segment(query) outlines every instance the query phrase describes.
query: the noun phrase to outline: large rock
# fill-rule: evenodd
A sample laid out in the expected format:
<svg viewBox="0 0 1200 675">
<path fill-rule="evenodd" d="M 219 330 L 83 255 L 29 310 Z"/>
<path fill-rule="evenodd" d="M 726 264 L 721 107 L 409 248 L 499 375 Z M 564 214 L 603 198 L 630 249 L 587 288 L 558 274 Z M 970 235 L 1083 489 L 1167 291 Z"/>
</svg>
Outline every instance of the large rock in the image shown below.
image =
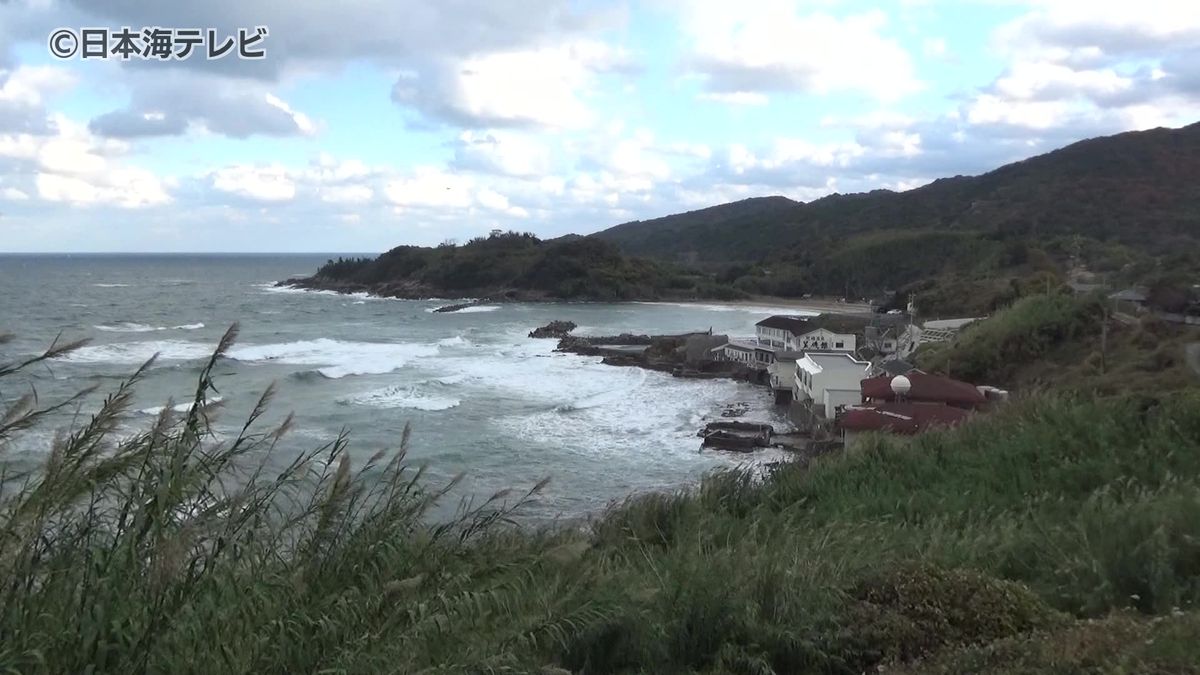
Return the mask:
<svg viewBox="0 0 1200 675">
<path fill-rule="evenodd" d="M 460 304 L 455 304 L 438 307 L 432 311 L 436 313 L 443 313 L 456 312 L 465 309 L 474 305 L 476 303 L 458 303 Z"/>
<path fill-rule="evenodd" d="M 577 327 L 576 323 L 569 321 L 564 321 L 554 320 L 544 326 L 536 328 L 527 335 L 531 338 L 555 338 L 562 339 L 568 337 L 569 333 Z"/>
</svg>

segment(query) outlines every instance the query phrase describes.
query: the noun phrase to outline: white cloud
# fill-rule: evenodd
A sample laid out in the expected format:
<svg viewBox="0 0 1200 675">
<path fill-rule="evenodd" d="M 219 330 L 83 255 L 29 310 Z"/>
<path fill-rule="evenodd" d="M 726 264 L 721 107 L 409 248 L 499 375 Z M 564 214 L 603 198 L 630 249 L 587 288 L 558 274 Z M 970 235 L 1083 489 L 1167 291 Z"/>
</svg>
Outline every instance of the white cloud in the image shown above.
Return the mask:
<svg viewBox="0 0 1200 675">
<path fill-rule="evenodd" d="M 305 135 L 313 135 L 316 131 L 316 126 L 308 116 L 294 110 L 284 101 L 273 94 L 267 93 L 264 98 L 266 102 L 269 106 L 273 107 L 287 115 L 292 119 L 298 131 Z"/>
<path fill-rule="evenodd" d="M 319 125 L 305 113 L 296 110 L 287 102 L 275 94 L 263 91 L 262 82 L 171 69 L 155 68 L 132 79 L 129 104 L 94 117 L 88 125 L 94 133 L 115 138 L 135 138 L 186 134 L 190 131 L 200 130 L 235 138 L 244 138 L 256 135 L 277 136 L 314 136 L 319 130 Z"/>
<path fill-rule="evenodd" d="M 699 99 L 734 105 L 753 106 L 762 106 L 769 103 L 769 97 L 765 94 L 759 92 L 741 91 L 736 91 L 732 92 L 704 92 L 699 95 Z"/>
<path fill-rule="evenodd" d="M 562 44 L 479 54 L 442 63 L 438 68 L 406 72 L 393 87 L 392 97 L 398 103 L 411 106 L 429 117 L 470 126 L 517 126 L 580 129 L 591 125 L 595 118 L 584 99 L 593 88 L 596 74 L 624 67 L 625 57 L 607 44 L 591 40 L 579 40 Z"/>
<path fill-rule="evenodd" d="M 948 47 L 945 39 L 940 37 L 927 37 L 922 42 L 922 48 L 923 54 L 927 57 L 935 59 L 946 59 L 948 56 Z"/>
<path fill-rule="evenodd" d="M 243 197 L 267 202 L 289 201 L 296 196 L 296 184 L 285 167 L 278 165 L 259 166 L 240 164 L 216 170 L 210 175 L 212 187 L 218 190 Z"/>
<path fill-rule="evenodd" d="M 75 84 L 76 78 L 66 69 L 54 66 L 33 66 L 23 65 L 10 72 L 0 71 L 0 103 L 11 103 L 29 106 L 43 105 L 48 97 L 67 90 Z"/>
<path fill-rule="evenodd" d="M 0 191 L 0 198 L 10 201 L 25 201 L 29 199 L 29 195 L 26 193 L 18 189 L 10 187 L 7 187 Z"/>
<path fill-rule="evenodd" d="M 525 133 L 492 130 L 486 131 L 467 130 L 461 133 L 455 145 L 454 166 L 466 169 L 522 177 L 530 177 L 543 174 L 550 170 L 552 159 L 550 148 L 541 141 Z"/>
<path fill-rule="evenodd" d="M 785 0 L 764 0 L 753 3 L 733 3 L 722 0 L 691 0 L 683 4 L 683 27 L 695 46 L 687 64 L 691 71 L 704 77 L 706 94 L 733 96 L 732 102 L 756 102 L 758 96 L 778 90 L 820 94 L 839 91 L 859 92 L 881 100 L 895 100 L 920 89 L 909 54 L 896 40 L 883 36 L 888 17 L 878 10 L 839 18 L 825 13 L 801 14 L 796 3 Z"/>
<path fill-rule="evenodd" d="M 171 182 L 160 178 L 149 171 L 126 163 L 123 157 L 128 151 L 127 146 L 95 137 L 84 128 L 60 114 L 52 117 L 53 135 L 13 134 L 0 134 L 0 156 L 16 162 L 21 169 L 15 175 L 32 177 L 30 186 L 41 200 L 64 203 L 75 206 L 110 205 L 125 208 L 137 208 L 164 204 L 172 201 L 167 189 Z M 5 192 L 10 200 L 18 192 L 28 196 L 28 192 L 15 188 L 9 188 L 17 192 Z"/>
<path fill-rule="evenodd" d="M 1120 75 L 1111 69 L 1078 70 L 1059 64 L 1044 62 L 1016 63 L 992 85 L 995 93 L 1004 97 L 1023 100 L 1056 99 L 1077 97 L 1100 98 L 1115 96 L 1130 90 L 1134 83 L 1131 78 Z"/>
<path fill-rule="evenodd" d="M 1200 3 L 1177 0 L 1142 0 L 1136 3 L 1125 0 L 1033 0 L 1030 11 L 997 29 L 995 41 L 1001 49 L 1030 56 L 1035 54 L 1045 58 L 1058 61 L 1076 59 L 1085 61 L 1101 56 L 1144 54 L 1154 55 L 1167 45 L 1195 44 L 1200 38 Z"/>
<path fill-rule="evenodd" d="M 1011 100 L 991 94 L 985 94 L 977 97 L 966 106 L 966 118 L 969 123 L 975 125 L 1008 125 L 1037 130 L 1049 129 L 1061 123 L 1070 109 L 1069 103 L 1058 101 L 1041 101 Z"/>
<path fill-rule="evenodd" d="M 350 184 L 352 185 L 334 185 L 320 188 L 320 196 L 323 201 L 344 204 L 359 204 L 369 202 L 374 195 L 374 191 L 369 187 L 364 185 Z"/>
<path fill-rule="evenodd" d="M 472 196 L 473 184 L 468 178 L 458 175 L 450 174 L 433 167 L 422 167 L 415 170 L 412 176 L 393 180 L 387 183 L 384 189 L 385 196 L 395 205 L 401 207 L 468 208 L 474 201 Z"/>
</svg>

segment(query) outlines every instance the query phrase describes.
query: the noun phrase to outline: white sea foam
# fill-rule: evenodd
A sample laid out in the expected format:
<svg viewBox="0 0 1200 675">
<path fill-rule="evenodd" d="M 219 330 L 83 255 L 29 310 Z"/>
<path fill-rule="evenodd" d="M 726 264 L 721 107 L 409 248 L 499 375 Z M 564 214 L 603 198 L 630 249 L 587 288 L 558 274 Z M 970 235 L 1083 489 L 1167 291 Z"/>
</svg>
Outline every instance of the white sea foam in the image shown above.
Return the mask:
<svg viewBox="0 0 1200 675">
<path fill-rule="evenodd" d="M 394 385 L 369 391 L 342 399 L 343 403 L 369 406 L 381 408 L 403 408 L 427 411 L 438 411 L 445 410 L 458 406 L 461 401 L 456 398 L 432 395 L 421 392 L 413 385 Z"/>
<path fill-rule="evenodd" d="M 92 345 L 86 346 L 59 357 L 63 361 L 82 363 L 140 364 L 157 354 L 160 360 L 190 360 L 204 358 L 212 354 L 213 346 L 209 344 L 176 340 L 156 340 Z"/>
<path fill-rule="evenodd" d="M 286 286 L 277 286 L 273 283 L 262 283 L 254 285 L 264 292 L 286 294 L 326 295 L 333 296 L 345 295 L 332 290 L 325 290 L 309 289 Z"/>
<path fill-rule="evenodd" d="M 443 339 L 438 341 L 438 345 L 446 347 L 465 346 L 472 344 L 470 342 L 461 336 L 457 335 L 452 337 Z"/>
<path fill-rule="evenodd" d="M 239 346 L 230 350 L 228 357 L 246 362 L 323 366 L 317 370 L 322 376 L 334 379 L 352 375 L 377 374 L 389 373 L 402 367 L 413 359 L 435 355 L 439 352 L 437 345 L 402 343 L 351 342 L 325 338 L 285 343 Z"/>
<path fill-rule="evenodd" d="M 98 325 L 94 326 L 97 330 L 105 332 L 128 333 L 133 333 L 150 332 L 172 330 L 197 330 L 205 327 L 204 323 L 196 323 L 171 326 L 153 326 L 130 322 L 110 325 Z"/>
<path fill-rule="evenodd" d="M 157 415 L 163 412 L 166 406 L 155 406 L 144 408 L 137 411 L 139 413 L 149 415 Z M 193 404 L 190 400 L 189 402 L 172 405 L 171 410 L 178 413 L 183 413 L 188 411 Z M 209 405 L 218 403 L 224 399 L 220 396 L 213 396 L 206 400 Z"/>
<path fill-rule="evenodd" d="M 472 305 L 456 310 L 453 312 L 446 312 L 446 314 L 482 313 L 495 311 L 501 308 L 499 305 Z M 428 313 L 436 313 L 436 311 L 440 306 L 429 307 L 424 310 Z"/>
<path fill-rule="evenodd" d="M 120 283 L 93 283 L 92 286 L 102 288 L 121 288 L 130 287 L 132 284 Z"/>
<path fill-rule="evenodd" d="M 459 374 L 435 378 L 433 381 L 443 385 L 451 385 L 460 384 L 464 382 L 468 379 L 467 374 Z"/>
</svg>

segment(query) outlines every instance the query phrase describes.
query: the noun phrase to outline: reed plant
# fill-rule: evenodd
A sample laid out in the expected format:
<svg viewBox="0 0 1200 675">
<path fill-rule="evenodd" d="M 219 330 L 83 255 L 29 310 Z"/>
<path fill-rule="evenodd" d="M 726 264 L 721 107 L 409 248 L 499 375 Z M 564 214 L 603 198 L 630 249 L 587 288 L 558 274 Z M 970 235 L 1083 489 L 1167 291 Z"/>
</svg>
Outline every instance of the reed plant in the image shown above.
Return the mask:
<svg viewBox="0 0 1200 675">
<path fill-rule="evenodd" d="M 216 436 L 212 370 L 237 338 L 235 325 L 200 371 L 194 396 L 183 414 L 167 405 L 149 427 L 131 435 L 123 423 L 134 390 L 155 366 L 151 360 L 94 406 L 89 393 L 46 405 L 32 394 L 10 400 L 0 420 L 0 463 L 7 445 L 71 406 L 91 405 L 95 412 L 52 442 L 39 469 L 0 478 L 0 672 L 463 673 L 857 673 L 881 668 L 918 672 L 1197 672 L 1196 605 L 1200 598 L 1200 396 L 1195 392 L 1105 399 L 1041 396 L 1019 401 L 958 428 L 909 439 L 875 437 L 835 455 L 781 464 L 766 473 L 748 468 L 715 472 L 690 488 L 629 498 L 582 522 L 522 526 L 519 511 L 546 483 L 459 507 L 452 518 L 434 518 L 430 507 L 454 496 L 452 484 L 433 486 L 406 459 L 410 436 L 353 467 L 346 436 L 296 456 L 279 448 L 290 424 L 263 425 L 273 390 L 263 391 L 237 435 Z M 39 356 L 0 367 L 4 383 L 80 345 L 58 343 Z"/>
</svg>

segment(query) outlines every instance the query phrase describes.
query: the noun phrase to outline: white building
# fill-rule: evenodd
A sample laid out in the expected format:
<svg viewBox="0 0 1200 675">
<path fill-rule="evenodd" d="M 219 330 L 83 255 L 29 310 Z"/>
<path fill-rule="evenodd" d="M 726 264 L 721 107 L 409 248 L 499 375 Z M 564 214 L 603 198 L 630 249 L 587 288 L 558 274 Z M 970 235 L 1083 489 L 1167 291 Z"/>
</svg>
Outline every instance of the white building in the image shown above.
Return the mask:
<svg viewBox="0 0 1200 675">
<path fill-rule="evenodd" d="M 954 339 L 961 330 L 967 326 L 986 317 L 968 317 L 962 318 L 926 321 L 922 326 L 917 339 L 918 344 L 946 342 Z"/>
<path fill-rule="evenodd" d="M 731 339 L 722 348 L 724 360 L 742 363 L 748 366 L 759 368 L 767 368 L 774 360 L 774 350 L 752 339 Z"/>
<path fill-rule="evenodd" d="M 862 403 L 861 381 L 867 377 L 870 364 L 847 353 L 825 352 L 810 352 L 796 362 L 793 392 L 793 401 L 808 407 L 814 416 L 830 420 L 834 418 L 839 407 Z"/>
<path fill-rule="evenodd" d="M 781 350 L 774 351 L 775 360 L 767 368 L 769 383 L 774 395 L 776 404 L 786 404 L 792 400 L 793 389 L 795 378 L 797 360 L 803 357 L 803 353 Z"/>
<path fill-rule="evenodd" d="M 761 345 L 775 349 L 791 351 L 817 350 L 824 351 L 856 351 L 858 344 L 858 337 L 856 333 L 834 324 L 841 323 L 826 315 L 806 316 L 774 315 L 756 323 L 756 338 Z"/>
<path fill-rule="evenodd" d="M 919 327 L 906 323 L 895 323 L 890 325 L 873 325 L 865 327 L 863 345 L 869 348 L 878 356 L 906 358 L 915 350 L 919 342 L 921 331 Z"/>
</svg>

